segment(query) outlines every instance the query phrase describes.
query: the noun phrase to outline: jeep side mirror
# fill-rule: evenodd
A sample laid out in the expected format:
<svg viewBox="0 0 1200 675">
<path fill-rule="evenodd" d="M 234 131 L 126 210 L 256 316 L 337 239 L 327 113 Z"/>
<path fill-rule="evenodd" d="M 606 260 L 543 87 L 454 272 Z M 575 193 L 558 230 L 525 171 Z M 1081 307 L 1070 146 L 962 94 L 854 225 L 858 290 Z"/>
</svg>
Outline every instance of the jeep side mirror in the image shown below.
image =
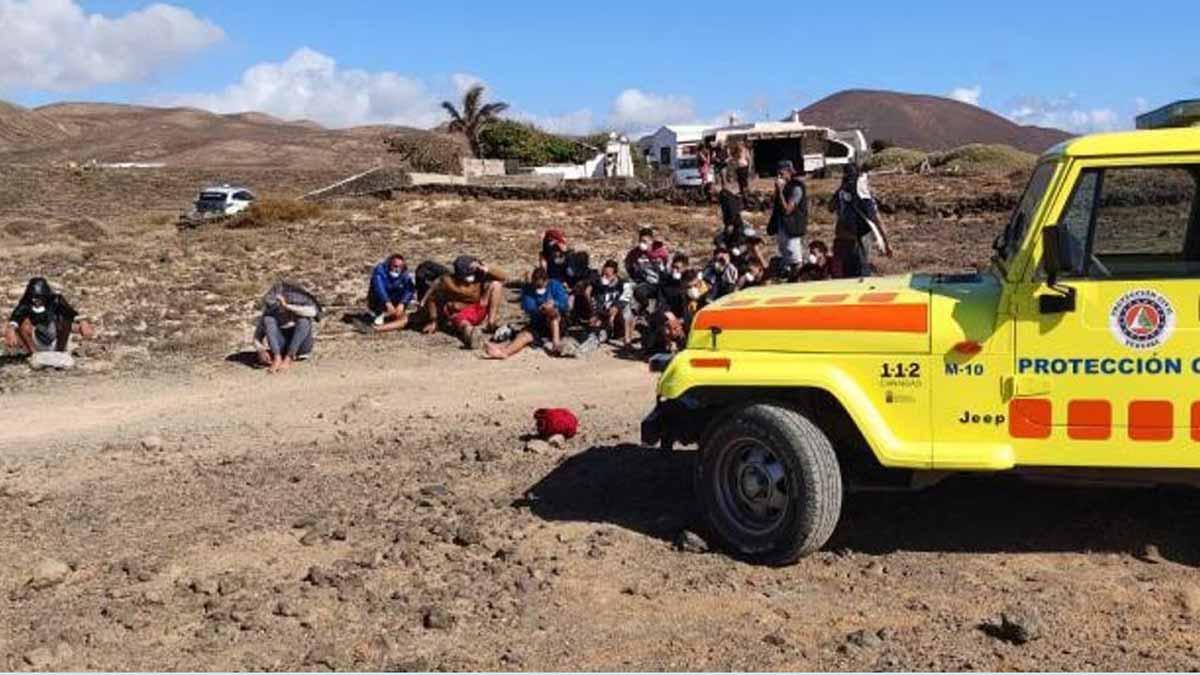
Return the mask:
<svg viewBox="0 0 1200 675">
<path fill-rule="evenodd" d="M 1076 311 L 1076 293 L 1074 288 L 1057 285 L 1058 274 L 1065 269 L 1076 269 L 1072 260 L 1064 260 L 1064 256 L 1070 258 L 1072 251 L 1072 243 L 1066 239 L 1070 236 L 1061 226 L 1051 225 L 1042 229 L 1043 252 L 1042 265 L 1047 278 L 1047 283 L 1050 288 L 1058 292 L 1058 294 L 1043 294 L 1038 297 L 1040 314 L 1059 314 Z"/>
</svg>

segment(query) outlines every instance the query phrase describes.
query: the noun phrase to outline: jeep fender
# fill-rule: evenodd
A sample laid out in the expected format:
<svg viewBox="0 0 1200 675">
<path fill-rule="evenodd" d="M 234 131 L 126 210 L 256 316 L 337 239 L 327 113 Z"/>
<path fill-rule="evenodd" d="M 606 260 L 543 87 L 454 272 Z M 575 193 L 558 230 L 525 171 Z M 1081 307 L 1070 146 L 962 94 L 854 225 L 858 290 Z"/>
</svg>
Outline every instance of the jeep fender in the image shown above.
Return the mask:
<svg viewBox="0 0 1200 675">
<path fill-rule="evenodd" d="M 854 376 L 824 355 L 783 354 L 768 352 L 718 352 L 683 351 L 675 357 L 662 376 L 658 389 L 660 405 L 670 401 L 687 400 L 707 408 L 715 404 L 720 407 L 720 392 L 735 392 L 740 399 L 751 398 L 760 390 L 765 399 L 777 397 L 780 391 L 820 390 L 831 396 L 844 408 L 880 464 L 890 468 L 932 469 L 932 443 L 928 441 L 913 442 L 901 440 L 881 415 L 876 405 Z M 713 420 L 713 411 L 709 408 L 703 416 L 705 422 Z"/>
</svg>

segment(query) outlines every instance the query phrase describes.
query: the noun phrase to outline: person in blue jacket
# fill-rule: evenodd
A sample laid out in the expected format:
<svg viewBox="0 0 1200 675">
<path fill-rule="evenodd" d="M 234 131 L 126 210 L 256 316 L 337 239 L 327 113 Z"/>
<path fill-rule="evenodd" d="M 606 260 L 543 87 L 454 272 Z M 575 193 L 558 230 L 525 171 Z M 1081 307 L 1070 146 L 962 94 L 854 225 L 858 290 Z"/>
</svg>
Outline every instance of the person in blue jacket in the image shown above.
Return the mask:
<svg viewBox="0 0 1200 675">
<path fill-rule="evenodd" d="M 409 307 L 416 302 L 416 278 L 407 268 L 405 259 L 401 254 L 393 253 L 374 267 L 371 275 L 368 293 L 368 306 L 374 318 L 372 325 L 360 324 L 361 332 L 375 332 L 379 333 L 403 329 L 407 326 L 409 319 Z"/>
<path fill-rule="evenodd" d="M 549 340 L 548 353 L 559 354 L 561 347 L 563 317 L 567 316 L 570 308 L 569 295 L 564 285 L 558 280 L 550 279 L 546 269 L 539 267 L 532 272 L 530 283 L 523 289 L 520 298 L 521 307 L 529 319 L 529 325 L 523 329 L 508 344 L 488 343 L 485 347 L 485 355 L 489 358 L 502 360 L 511 357 L 535 342 Z"/>
</svg>

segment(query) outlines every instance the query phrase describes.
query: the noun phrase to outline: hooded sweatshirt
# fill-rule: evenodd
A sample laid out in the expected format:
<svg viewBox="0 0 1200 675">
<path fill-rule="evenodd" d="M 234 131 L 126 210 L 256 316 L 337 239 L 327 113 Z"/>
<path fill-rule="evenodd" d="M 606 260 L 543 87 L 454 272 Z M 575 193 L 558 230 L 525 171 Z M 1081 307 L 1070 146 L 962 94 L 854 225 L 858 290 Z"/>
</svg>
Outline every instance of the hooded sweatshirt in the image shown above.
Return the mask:
<svg viewBox="0 0 1200 675">
<path fill-rule="evenodd" d="M 18 303 L 11 313 L 9 320 L 11 325 L 18 327 L 24 320 L 28 319 L 36 326 L 44 326 L 61 321 L 71 323 L 78 317 L 78 312 L 65 300 L 61 294 L 54 293 L 45 278 L 37 277 L 29 280 L 22 296 Z M 40 298 L 43 302 L 44 310 L 40 312 L 36 311 L 33 305 L 34 298 Z"/>
<path fill-rule="evenodd" d="M 281 327 L 287 328 L 293 326 L 297 318 L 308 318 L 319 322 L 324 309 L 314 295 L 299 285 L 285 281 L 281 281 L 273 285 L 263 297 L 263 316 L 274 316 L 279 323 Z M 290 311 L 279 305 L 276 298 L 282 295 L 292 309 Z"/>
<path fill-rule="evenodd" d="M 540 293 L 534 284 L 528 284 L 523 288 L 520 299 L 522 308 L 529 317 L 539 316 L 540 308 L 550 299 L 561 314 L 566 314 L 569 310 L 568 294 L 564 285 L 558 280 L 550 279 L 546 288 Z"/>
<path fill-rule="evenodd" d="M 384 260 L 375 266 L 372 273 L 369 291 L 369 298 L 381 306 L 390 301 L 393 305 L 404 307 L 414 302 L 416 295 L 416 280 L 413 274 L 406 269 L 397 277 L 391 277 L 388 260 Z"/>
</svg>

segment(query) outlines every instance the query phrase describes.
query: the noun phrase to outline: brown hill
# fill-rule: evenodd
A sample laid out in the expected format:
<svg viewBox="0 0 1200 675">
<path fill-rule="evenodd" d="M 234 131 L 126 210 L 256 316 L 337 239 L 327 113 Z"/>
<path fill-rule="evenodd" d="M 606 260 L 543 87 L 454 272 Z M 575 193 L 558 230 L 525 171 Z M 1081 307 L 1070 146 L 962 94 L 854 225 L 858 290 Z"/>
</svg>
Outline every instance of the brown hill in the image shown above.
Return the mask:
<svg viewBox="0 0 1200 675">
<path fill-rule="evenodd" d="M 380 139 L 385 135 L 401 133 L 428 134 L 432 132 L 395 126 L 379 125 L 347 129 L 328 129 L 310 121 L 286 121 L 261 113 L 252 112 L 222 115 L 193 108 L 165 108 L 103 103 L 58 103 L 31 110 L 0 103 L 0 163 L 37 164 L 72 161 L 129 162 L 161 162 L 174 166 L 192 167 L 215 166 L 265 166 L 311 168 L 353 168 L 372 165 L 384 160 L 385 150 Z"/>
<path fill-rule="evenodd" d="M 0 100 L 0 151 L 35 143 L 48 142 L 68 137 L 66 131 L 52 120 L 39 113 Z"/>
<path fill-rule="evenodd" d="M 898 146 L 929 151 L 942 151 L 972 143 L 1003 144 L 1037 154 L 1072 135 L 1064 131 L 1034 126 L 1023 126 L 982 108 L 943 97 L 872 90 L 847 90 L 829 96 L 800 111 L 800 117 L 804 122 L 837 128 L 860 128 L 871 141 L 887 141 Z"/>
</svg>

